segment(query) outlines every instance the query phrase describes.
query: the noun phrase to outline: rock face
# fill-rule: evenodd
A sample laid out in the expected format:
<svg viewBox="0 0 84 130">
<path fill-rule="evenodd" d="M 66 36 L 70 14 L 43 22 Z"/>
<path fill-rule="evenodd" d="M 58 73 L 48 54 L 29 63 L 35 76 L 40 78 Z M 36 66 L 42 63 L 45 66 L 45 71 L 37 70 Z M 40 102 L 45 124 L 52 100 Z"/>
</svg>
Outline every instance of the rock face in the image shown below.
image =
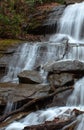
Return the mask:
<svg viewBox="0 0 84 130">
<path fill-rule="evenodd" d="M 61 17 L 66 6 L 67 5 L 59 5 L 61 6 L 57 6 L 52 9 L 49 13 L 46 20 L 45 20 L 43 25 L 45 28 L 45 33 L 47 34 L 51 33 L 55 33 L 57 31 L 57 27 L 59 24 L 59 20 Z"/>
<path fill-rule="evenodd" d="M 73 90 L 67 90 L 67 91 L 60 93 L 54 96 L 52 103 L 48 106 L 50 107 L 57 106 L 62 106 L 66 105 L 67 100 L 70 95 L 71 95 L 72 91 Z"/>
<path fill-rule="evenodd" d="M 26 29 L 28 33 L 36 34 L 40 35 L 38 34 L 47 34 L 54 33 L 52 32 L 57 30 L 53 28 L 57 28 L 57 25 L 58 21 L 62 14 L 66 6 L 67 5 L 60 5 L 58 6 L 57 6 L 54 8 L 48 11 L 47 9 L 45 12 L 45 9 L 42 13 L 42 11 L 31 16 L 29 16 L 29 23 L 30 23 L 32 24 L 27 24 L 25 28 L 24 27 L 24 31 Z M 40 18 L 42 19 L 39 19 Z"/>
<path fill-rule="evenodd" d="M 59 60 L 61 61 L 56 61 L 52 63 L 49 63 L 44 66 L 44 70 L 48 72 L 48 80 L 51 86 L 51 91 L 55 91 L 56 88 L 64 86 L 69 86 L 74 85 L 75 81 L 84 76 L 84 62 L 76 60 Z"/>
<path fill-rule="evenodd" d="M 6 64 L 2 63 L 0 63 L 0 78 L 4 76 L 5 74 L 6 76 L 7 70 L 8 69 Z"/>
<path fill-rule="evenodd" d="M 42 77 L 40 75 L 37 71 L 29 70 L 31 71 L 28 70 L 26 70 L 24 71 L 19 74 L 18 73 L 19 82 L 22 83 L 35 84 L 42 83 L 43 81 Z"/>
<path fill-rule="evenodd" d="M 66 73 L 62 73 L 60 74 L 53 74 L 49 76 L 49 81 L 52 87 L 53 86 L 57 86 L 55 87 L 66 85 L 70 83 L 71 82 L 73 82 L 73 75 L 71 74 Z"/>
<path fill-rule="evenodd" d="M 21 84 L 7 83 L 0 83 L 0 106 L 2 105 L 6 105 L 8 101 L 12 101 L 14 104 L 14 102 L 18 103 L 16 102 L 21 102 L 21 101 L 26 99 L 26 98 L 28 99 L 29 98 L 33 99 L 31 98 L 37 98 L 47 95 L 50 88 L 48 85 L 37 85 L 25 84 Z"/>
<path fill-rule="evenodd" d="M 76 60 L 59 60 L 61 61 L 52 62 L 54 63 L 49 63 L 45 65 L 44 66 L 44 70 L 50 72 L 56 73 L 67 72 L 77 72 L 75 73 L 79 72 L 77 73 L 81 72 L 84 73 L 84 62 L 83 62 Z"/>
</svg>

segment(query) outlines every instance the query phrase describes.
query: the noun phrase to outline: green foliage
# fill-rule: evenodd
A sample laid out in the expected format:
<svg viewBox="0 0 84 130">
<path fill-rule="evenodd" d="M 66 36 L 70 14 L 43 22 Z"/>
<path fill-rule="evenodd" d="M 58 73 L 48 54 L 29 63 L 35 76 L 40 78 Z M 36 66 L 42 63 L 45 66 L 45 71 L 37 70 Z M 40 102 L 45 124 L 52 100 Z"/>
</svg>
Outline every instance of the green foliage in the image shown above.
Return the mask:
<svg viewBox="0 0 84 130">
<path fill-rule="evenodd" d="M 4 36 L 3 37 L 11 35 L 9 36 L 12 36 L 12 38 L 17 36 L 21 31 L 21 27 L 20 26 L 23 21 L 20 15 L 15 15 L 11 17 L 1 14 L 0 15 L 0 26 L 1 24 L 0 31 L 0 35 Z"/>
<path fill-rule="evenodd" d="M 28 23 L 28 14 L 32 14 L 32 12 L 35 12 L 35 5 L 51 2 L 55 2 L 64 3 L 64 0 L 2 0 L 0 4 L 0 37 L 9 37 L 9 38 L 11 37 L 12 38 L 20 36 L 22 33 L 26 33 L 25 31 L 23 32 L 22 27 L 24 25 L 26 24 L 24 23 Z M 35 21 L 31 22 L 35 24 L 36 27 L 39 23 L 38 24 L 37 20 Z M 31 24 L 30 22 L 29 24 Z"/>
<path fill-rule="evenodd" d="M 0 14 L 0 22 L 2 22 L 4 24 L 9 24 L 10 22 L 9 18 L 6 16 L 2 14 Z"/>
<path fill-rule="evenodd" d="M 37 3 L 42 4 L 43 3 L 56 2 L 63 4 L 65 1 L 66 0 L 26 0 L 27 3 L 32 6 L 36 4 Z"/>
<path fill-rule="evenodd" d="M 64 4 L 65 2 L 65 0 L 54 0 L 57 2 L 61 4 Z"/>
<path fill-rule="evenodd" d="M 27 3 L 31 6 L 33 6 L 37 3 L 42 4 L 43 2 L 43 0 L 26 0 Z"/>
</svg>

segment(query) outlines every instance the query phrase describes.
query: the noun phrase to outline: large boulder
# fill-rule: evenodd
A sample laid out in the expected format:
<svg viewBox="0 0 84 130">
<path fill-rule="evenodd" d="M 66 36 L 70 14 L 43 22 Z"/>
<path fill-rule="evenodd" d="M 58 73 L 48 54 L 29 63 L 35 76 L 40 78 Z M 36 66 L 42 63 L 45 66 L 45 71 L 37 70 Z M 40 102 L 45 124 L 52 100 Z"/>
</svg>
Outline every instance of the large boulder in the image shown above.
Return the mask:
<svg viewBox="0 0 84 130">
<path fill-rule="evenodd" d="M 42 76 L 39 74 L 40 73 L 34 70 L 26 70 L 18 74 L 19 82 L 22 83 L 35 84 L 39 84 L 43 82 Z"/>
<path fill-rule="evenodd" d="M 8 83 L 0 83 L 0 106 L 5 105 L 6 105 L 9 100 L 9 102 L 18 103 L 18 102 L 22 103 L 22 101 L 27 99 L 30 98 L 30 99 L 37 98 L 44 96 L 47 96 L 48 94 L 48 92 L 50 88 L 48 85 L 38 85 L 26 84 L 22 84 Z"/>
<path fill-rule="evenodd" d="M 55 87 L 61 86 L 68 85 L 73 82 L 74 78 L 73 80 L 73 74 L 66 73 L 62 73 L 60 74 L 54 74 L 50 75 L 48 79 L 52 87 L 53 86 L 57 86 Z"/>
<path fill-rule="evenodd" d="M 76 60 L 61 60 L 59 61 L 53 61 L 55 62 L 45 64 L 43 68 L 44 68 L 45 71 L 55 73 L 68 72 L 80 73 L 78 72 L 84 73 L 84 62 Z"/>
</svg>

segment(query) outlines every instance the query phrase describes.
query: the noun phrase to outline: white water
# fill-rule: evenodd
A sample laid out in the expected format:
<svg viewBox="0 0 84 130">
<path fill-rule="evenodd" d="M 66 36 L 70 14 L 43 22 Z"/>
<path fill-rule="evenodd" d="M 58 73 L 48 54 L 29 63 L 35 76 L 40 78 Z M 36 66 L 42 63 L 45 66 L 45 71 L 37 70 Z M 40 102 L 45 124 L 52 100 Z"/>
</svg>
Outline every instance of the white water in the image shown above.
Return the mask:
<svg viewBox="0 0 84 130">
<path fill-rule="evenodd" d="M 78 46 L 74 46 L 69 48 L 67 53 L 64 58 L 64 59 L 68 60 L 69 59 L 74 60 L 78 60 L 84 62 L 84 46 L 82 46 L 76 45 Z"/>
<path fill-rule="evenodd" d="M 58 34 L 53 35 L 50 39 L 50 41 L 52 41 L 56 42 L 61 41 L 65 39 L 69 39 L 69 42 L 74 43 L 72 42 L 77 43 L 84 43 L 84 2 L 80 3 L 78 3 L 71 5 L 68 6 L 65 10 L 61 19 L 60 20 L 59 24 L 60 28 L 58 32 Z"/>
<path fill-rule="evenodd" d="M 45 110 L 41 110 L 36 112 L 33 112 L 27 116 L 23 119 L 18 122 L 19 121 L 16 121 L 9 125 L 6 129 L 7 130 L 13 130 L 11 129 L 17 130 L 21 130 L 26 126 L 35 125 L 44 123 L 46 121 L 50 121 L 57 117 L 60 119 L 66 120 L 67 119 L 72 115 L 73 115 L 72 110 L 75 109 L 79 109 L 80 111 L 80 109 L 79 107 L 70 107 L 66 106 L 68 107 L 55 107 L 49 108 Z M 82 129 L 76 129 L 79 130 L 84 130 Z M 81 110 L 84 110 L 84 108 L 82 108 Z"/>
<path fill-rule="evenodd" d="M 65 45 L 61 45 L 63 46 L 59 45 L 58 48 L 55 44 L 51 45 L 50 43 L 41 43 L 37 42 L 39 43 L 25 43 L 18 48 L 16 52 L 10 60 L 8 64 L 8 70 L 7 75 L 2 78 L 1 81 L 2 82 L 18 82 L 18 80 L 17 75 L 22 71 L 26 70 L 30 70 L 34 69 L 39 66 L 41 66 L 47 62 L 55 60 L 60 59 L 64 53 L 65 49 Z M 44 81 L 45 79 L 47 74 L 41 69 L 40 73 L 43 77 Z"/>
<path fill-rule="evenodd" d="M 5 109 L 4 114 L 6 114 L 12 111 L 13 106 L 13 102 L 12 101 L 8 101 Z"/>
<path fill-rule="evenodd" d="M 5 95 L 5 99 L 7 102 L 5 109 L 4 114 L 6 114 L 10 112 L 14 109 L 16 109 L 14 103 L 13 105 L 13 100 L 14 96 L 12 92 L 11 91 L 9 92 Z"/>
<path fill-rule="evenodd" d="M 18 73 L 19 73 L 23 70 L 28 69 L 26 70 L 31 70 L 35 63 L 35 58 L 34 58 L 37 53 L 38 45 L 37 44 L 33 45 L 31 45 L 26 43 L 24 44 L 23 45 L 19 47 L 17 51 L 11 59 L 8 65 L 8 70 L 9 68 L 7 75 L 2 78 L 1 81 L 2 82 L 12 82 L 10 81 L 16 82 L 17 81 L 17 77 Z"/>
<path fill-rule="evenodd" d="M 70 97 L 69 98 L 67 102 L 67 105 L 74 106 L 80 106 L 80 107 L 84 106 L 84 76 L 83 78 L 76 82 L 74 86 L 74 90 Z"/>
</svg>

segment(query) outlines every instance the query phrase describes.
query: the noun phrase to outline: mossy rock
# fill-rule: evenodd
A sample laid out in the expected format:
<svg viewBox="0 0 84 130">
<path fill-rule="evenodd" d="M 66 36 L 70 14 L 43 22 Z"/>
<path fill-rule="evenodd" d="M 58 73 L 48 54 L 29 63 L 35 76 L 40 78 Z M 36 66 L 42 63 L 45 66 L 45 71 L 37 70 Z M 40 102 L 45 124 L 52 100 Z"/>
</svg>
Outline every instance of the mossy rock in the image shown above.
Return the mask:
<svg viewBox="0 0 84 130">
<path fill-rule="evenodd" d="M 4 52 L 5 52 L 9 49 L 7 48 L 13 47 L 23 42 L 21 40 L 13 39 L 0 39 L 0 56 L 1 58 L 4 54 Z"/>
</svg>

